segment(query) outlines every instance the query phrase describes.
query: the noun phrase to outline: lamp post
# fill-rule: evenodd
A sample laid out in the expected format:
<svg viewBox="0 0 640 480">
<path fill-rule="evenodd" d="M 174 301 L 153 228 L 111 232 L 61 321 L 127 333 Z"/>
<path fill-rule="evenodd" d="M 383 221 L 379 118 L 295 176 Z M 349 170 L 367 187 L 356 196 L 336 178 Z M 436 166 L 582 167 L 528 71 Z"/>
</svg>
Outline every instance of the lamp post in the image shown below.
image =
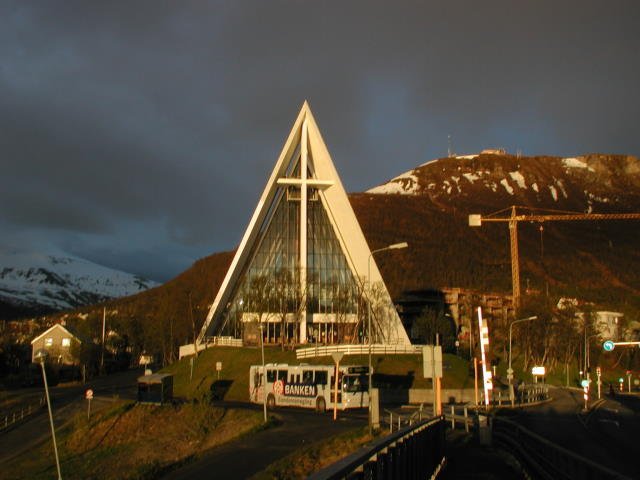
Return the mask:
<svg viewBox="0 0 640 480">
<path fill-rule="evenodd" d="M 48 386 L 45 369 L 45 361 L 48 354 L 45 350 L 41 350 L 36 353 L 35 359 L 38 359 L 40 364 L 42 368 L 43 382 L 45 387 L 45 391 L 48 408 L 53 443 L 58 476 L 58 480 L 62 480 L 61 470 L 55 434 L 54 422 L 53 421 L 51 404 L 48 390 Z"/>
<path fill-rule="evenodd" d="M 368 391 L 369 403 L 368 412 L 369 434 L 372 435 L 373 428 L 372 423 L 372 408 L 371 404 L 372 382 L 372 343 L 373 341 L 371 329 L 371 293 L 370 291 L 368 302 L 368 322 L 367 331 L 369 339 L 368 352 Z M 400 243 L 392 244 L 382 248 L 371 251 L 368 258 L 368 270 L 367 281 L 371 290 L 371 260 L 374 254 L 387 250 L 402 249 L 409 247 L 407 242 L 402 242 Z"/>
<path fill-rule="evenodd" d="M 267 423 L 267 402 L 266 373 L 265 364 L 264 349 L 263 326 L 261 321 L 259 325 L 260 331 L 261 344 L 262 366 L 262 370 L 263 378 L 262 376 L 263 394 L 263 405 L 264 423 Z"/>
<path fill-rule="evenodd" d="M 509 385 L 509 393 L 512 405 L 514 404 L 514 393 L 513 384 L 512 353 L 512 326 L 517 323 L 534 320 L 538 318 L 537 316 L 532 316 L 526 318 L 515 320 L 509 324 L 509 352 L 508 350 L 509 363 L 507 372 L 507 376 Z"/>
</svg>

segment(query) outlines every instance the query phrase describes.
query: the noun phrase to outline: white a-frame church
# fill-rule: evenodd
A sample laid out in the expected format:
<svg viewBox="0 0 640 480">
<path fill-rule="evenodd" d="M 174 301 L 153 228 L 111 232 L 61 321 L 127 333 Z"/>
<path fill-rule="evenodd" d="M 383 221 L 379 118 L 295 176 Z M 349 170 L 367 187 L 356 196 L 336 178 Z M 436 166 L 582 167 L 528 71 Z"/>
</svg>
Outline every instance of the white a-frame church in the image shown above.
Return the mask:
<svg viewBox="0 0 640 480">
<path fill-rule="evenodd" d="M 242 338 L 248 343 L 256 342 L 261 328 L 265 341 L 275 343 L 365 343 L 369 341 L 368 325 L 371 324 L 371 341 L 382 344 L 406 345 L 410 342 L 390 297 L 309 107 L 305 101 L 288 137 L 210 310 L 198 338 L 198 344 L 206 343 L 211 336 L 230 335 Z"/>
</svg>

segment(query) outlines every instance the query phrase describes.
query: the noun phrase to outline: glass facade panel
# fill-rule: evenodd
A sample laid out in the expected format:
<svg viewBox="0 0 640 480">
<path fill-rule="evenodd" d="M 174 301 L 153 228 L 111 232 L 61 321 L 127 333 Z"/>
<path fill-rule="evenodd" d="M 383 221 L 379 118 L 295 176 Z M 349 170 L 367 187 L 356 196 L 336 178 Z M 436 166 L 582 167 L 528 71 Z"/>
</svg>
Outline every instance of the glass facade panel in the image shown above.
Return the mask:
<svg viewBox="0 0 640 480">
<path fill-rule="evenodd" d="M 240 336 L 245 325 L 260 319 L 268 324 L 262 334 L 266 342 L 280 342 L 283 337 L 289 341 L 297 338 L 300 317 L 306 309 L 308 323 L 314 322 L 318 324 L 315 329 L 311 327 L 310 340 L 336 341 L 341 330 L 333 325 L 327 329 L 327 323 L 353 323 L 357 314 L 359 290 L 318 193 L 314 188 L 309 188 L 307 206 L 307 264 L 305 285 L 301 286 L 300 257 L 300 189 L 296 186 L 283 186 L 278 191 L 269 212 L 262 226 L 249 261 L 224 312 L 224 334 Z M 299 175 L 297 167 L 292 174 Z"/>
</svg>

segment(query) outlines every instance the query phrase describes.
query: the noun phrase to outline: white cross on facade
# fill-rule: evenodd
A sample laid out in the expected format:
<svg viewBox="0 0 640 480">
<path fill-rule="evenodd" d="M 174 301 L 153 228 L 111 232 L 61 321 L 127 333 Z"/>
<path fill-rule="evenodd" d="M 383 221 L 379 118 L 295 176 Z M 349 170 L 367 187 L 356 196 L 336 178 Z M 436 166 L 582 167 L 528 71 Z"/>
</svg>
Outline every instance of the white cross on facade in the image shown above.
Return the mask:
<svg viewBox="0 0 640 480">
<path fill-rule="evenodd" d="M 324 180 L 308 178 L 308 133 L 307 120 L 305 119 L 302 126 L 300 146 L 300 178 L 281 177 L 277 181 L 278 185 L 289 186 L 294 186 L 300 188 L 300 208 L 299 227 L 300 237 L 299 242 L 300 248 L 299 254 L 301 299 L 302 307 L 300 325 L 300 342 L 305 344 L 307 336 L 306 288 L 307 254 L 307 209 L 308 191 L 309 187 L 320 189 L 324 190 L 335 183 L 331 180 Z"/>
</svg>

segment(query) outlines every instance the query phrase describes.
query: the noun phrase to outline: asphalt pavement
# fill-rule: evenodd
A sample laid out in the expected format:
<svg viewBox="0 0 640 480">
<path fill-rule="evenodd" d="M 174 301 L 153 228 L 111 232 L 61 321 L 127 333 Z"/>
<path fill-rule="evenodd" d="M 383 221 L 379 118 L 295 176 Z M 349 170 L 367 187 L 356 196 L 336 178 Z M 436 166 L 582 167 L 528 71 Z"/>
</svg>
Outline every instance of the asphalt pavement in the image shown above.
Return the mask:
<svg viewBox="0 0 640 480">
<path fill-rule="evenodd" d="M 611 469 L 633 478 L 640 478 L 640 449 L 638 445 L 638 432 L 640 432 L 640 396 L 632 394 L 618 394 L 613 397 L 603 396 L 600 401 L 592 400 L 589 411 L 584 411 L 584 402 L 581 389 L 552 388 L 549 392 L 554 401 L 537 406 L 505 413 L 508 417 L 552 442 Z"/>
</svg>

